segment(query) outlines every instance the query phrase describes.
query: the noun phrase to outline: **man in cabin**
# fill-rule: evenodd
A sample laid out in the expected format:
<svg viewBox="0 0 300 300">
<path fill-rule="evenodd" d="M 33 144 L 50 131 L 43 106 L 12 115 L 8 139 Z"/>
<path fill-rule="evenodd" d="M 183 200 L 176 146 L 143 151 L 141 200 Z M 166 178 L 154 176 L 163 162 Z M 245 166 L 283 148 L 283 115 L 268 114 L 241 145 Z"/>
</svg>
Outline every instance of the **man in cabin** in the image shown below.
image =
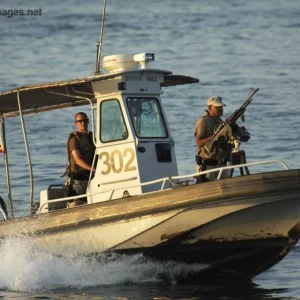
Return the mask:
<svg viewBox="0 0 300 300">
<path fill-rule="evenodd" d="M 223 115 L 223 106 L 227 106 L 222 102 L 222 98 L 219 96 L 215 96 L 208 99 L 207 102 L 208 109 L 205 112 L 196 122 L 194 135 L 196 140 L 197 148 L 197 153 L 196 157 L 197 165 L 197 170 L 198 172 L 226 166 L 230 156 L 232 148 L 230 144 L 228 143 L 229 139 L 229 135 L 221 136 L 218 141 L 216 147 L 216 152 L 211 158 L 207 159 L 205 157 L 201 152 L 201 148 L 209 141 L 211 137 L 222 122 L 221 116 Z M 200 182 L 207 181 L 207 180 L 211 181 L 217 179 L 218 172 L 214 172 L 203 176 L 200 176 L 196 179 Z M 223 171 L 222 178 L 227 178 L 229 175 L 229 171 Z"/>
<path fill-rule="evenodd" d="M 77 128 L 77 131 L 71 133 L 68 138 L 67 144 L 67 148 L 69 164 L 68 168 L 66 172 L 68 177 L 66 184 L 73 192 L 68 194 L 75 195 L 85 194 L 87 189 L 88 182 L 90 175 L 90 171 L 94 172 L 96 167 L 92 168 L 92 165 L 95 152 L 95 145 L 94 145 L 92 132 L 88 131 L 89 120 L 86 114 L 82 112 L 78 112 L 75 116 L 75 120 L 74 122 Z M 68 207 L 72 207 L 86 203 L 86 197 L 81 199 L 68 202 Z"/>
</svg>

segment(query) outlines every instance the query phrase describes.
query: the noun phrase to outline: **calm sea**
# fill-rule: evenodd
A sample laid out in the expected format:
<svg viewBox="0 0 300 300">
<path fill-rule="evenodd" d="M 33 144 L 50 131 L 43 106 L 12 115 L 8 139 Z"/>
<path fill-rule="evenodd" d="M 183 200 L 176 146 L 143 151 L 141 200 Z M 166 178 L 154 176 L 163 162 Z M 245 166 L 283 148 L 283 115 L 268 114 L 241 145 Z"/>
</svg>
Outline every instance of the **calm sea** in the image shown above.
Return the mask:
<svg viewBox="0 0 300 300">
<path fill-rule="evenodd" d="M 156 60 L 151 67 L 169 70 L 176 74 L 183 74 L 198 77 L 201 84 L 164 89 L 163 101 L 176 144 L 176 152 L 180 172 L 186 174 L 194 172 L 194 159 L 195 145 L 193 135 L 195 121 L 205 108 L 207 97 L 220 94 L 227 105 L 223 116 L 234 111 L 249 96 L 249 88 L 257 86 L 260 90 L 247 111 L 245 125 L 251 133 L 251 140 L 243 146 L 247 153 L 248 161 L 275 159 L 283 160 L 292 168 L 300 168 L 300 95 L 300 61 L 299 57 L 300 41 L 300 0 L 229 0 L 225 1 L 197 0 L 107 0 L 107 7 L 102 52 L 102 56 L 123 53 L 154 52 Z M 185 265 L 164 265 L 154 262 L 141 261 L 140 256 L 122 257 L 115 262 L 105 261 L 96 263 L 84 258 L 58 258 L 41 253 L 25 240 L 14 239 L 0 243 L 0 298 L 9 299 L 250 299 L 300 299 L 300 244 L 282 262 L 249 283 L 229 282 L 163 283 L 158 275 L 162 273 L 170 279 L 179 273 L 187 273 L 191 270 Z M 0 91 L 6 91 L 27 84 L 77 78 L 91 75 L 95 68 L 96 43 L 99 39 L 103 2 L 99 0 L 66 0 L 62 1 L 0 0 L 0 46 L 1 52 L 0 75 Z M 53 184 L 62 183 L 66 154 L 65 144 L 68 133 L 74 130 L 73 115 L 78 109 L 65 110 L 31 115 L 25 118 L 35 179 L 35 199 L 39 199 L 39 191 Z M 29 175 L 19 118 L 10 118 L 6 123 L 15 215 L 29 214 Z M 39 10 L 36 16 L 5 16 L 2 11 L 7 9 Z M 1 180 L 0 195 L 6 200 L 5 182 Z M 4 180 L 4 163 L 0 160 L 0 177 Z"/>
</svg>

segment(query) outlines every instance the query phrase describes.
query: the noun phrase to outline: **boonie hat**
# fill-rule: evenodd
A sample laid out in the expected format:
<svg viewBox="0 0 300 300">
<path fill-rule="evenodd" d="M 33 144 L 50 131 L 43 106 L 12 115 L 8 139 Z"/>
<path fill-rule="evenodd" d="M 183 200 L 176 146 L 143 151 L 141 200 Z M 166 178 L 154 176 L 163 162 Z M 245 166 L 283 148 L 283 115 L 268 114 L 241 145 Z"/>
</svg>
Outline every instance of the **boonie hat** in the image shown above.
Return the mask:
<svg viewBox="0 0 300 300">
<path fill-rule="evenodd" d="M 214 97 L 210 97 L 207 101 L 207 105 L 210 106 L 210 105 L 218 107 L 225 106 L 227 105 L 223 104 L 222 99 L 222 97 L 218 96 L 212 96 Z"/>
</svg>

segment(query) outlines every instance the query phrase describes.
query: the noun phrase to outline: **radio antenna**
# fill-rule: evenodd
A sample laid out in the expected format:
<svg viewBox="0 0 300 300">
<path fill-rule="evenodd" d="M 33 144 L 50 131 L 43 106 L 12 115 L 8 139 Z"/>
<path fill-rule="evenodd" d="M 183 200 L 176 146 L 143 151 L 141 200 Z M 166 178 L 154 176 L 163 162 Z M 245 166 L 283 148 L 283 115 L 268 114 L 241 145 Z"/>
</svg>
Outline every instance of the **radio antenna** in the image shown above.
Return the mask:
<svg viewBox="0 0 300 300">
<path fill-rule="evenodd" d="M 106 7 L 106 0 L 104 0 L 103 12 L 102 17 L 102 21 L 100 37 L 100 42 L 97 42 L 96 44 L 97 48 L 96 63 L 96 69 L 94 73 L 95 75 L 99 75 L 101 74 L 100 67 L 100 61 L 101 53 L 102 43 L 104 28 L 105 13 Z"/>
</svg>

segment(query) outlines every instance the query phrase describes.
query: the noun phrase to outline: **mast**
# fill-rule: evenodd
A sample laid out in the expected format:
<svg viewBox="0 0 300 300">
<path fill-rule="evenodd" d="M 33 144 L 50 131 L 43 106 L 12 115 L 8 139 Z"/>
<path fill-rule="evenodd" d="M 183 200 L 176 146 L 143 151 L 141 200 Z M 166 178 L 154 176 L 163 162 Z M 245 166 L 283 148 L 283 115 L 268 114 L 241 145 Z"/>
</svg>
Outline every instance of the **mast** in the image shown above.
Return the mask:
<svg viewBox="0 0 300 300">
<path fill-rule="evenodd" d="M 101 74 L 100 69 L 100 62 L 101 52 L 102 44 L 104 29 L 105 12 L 106 10 L 106 0 L 104 0 L 103 12 L 102 17 L 102 22 L 100 36 L 100 42 L 97 42 L 96 44 L 97 48 L 96 65 L 96 69 L 94 73 L 95 75 L 99 75 Z"/>
</svg>

